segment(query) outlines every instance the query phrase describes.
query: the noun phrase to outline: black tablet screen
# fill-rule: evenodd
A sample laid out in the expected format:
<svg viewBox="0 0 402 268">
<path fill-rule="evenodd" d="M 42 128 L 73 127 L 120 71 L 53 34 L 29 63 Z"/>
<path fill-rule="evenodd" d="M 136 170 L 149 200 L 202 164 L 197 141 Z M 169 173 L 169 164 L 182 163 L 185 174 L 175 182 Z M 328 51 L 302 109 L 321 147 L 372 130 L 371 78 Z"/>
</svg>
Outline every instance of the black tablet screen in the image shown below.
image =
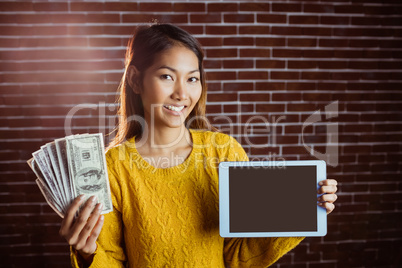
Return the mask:
<svg viewBox="0 0 402 268">
<path fill-rule="evenodd" d="M 282 232 L 317 231 L 317 193 L 316 166 L 288 166 L 284 167 L 229 167 L 229 204 L 230 232 Z"/>
</svg>

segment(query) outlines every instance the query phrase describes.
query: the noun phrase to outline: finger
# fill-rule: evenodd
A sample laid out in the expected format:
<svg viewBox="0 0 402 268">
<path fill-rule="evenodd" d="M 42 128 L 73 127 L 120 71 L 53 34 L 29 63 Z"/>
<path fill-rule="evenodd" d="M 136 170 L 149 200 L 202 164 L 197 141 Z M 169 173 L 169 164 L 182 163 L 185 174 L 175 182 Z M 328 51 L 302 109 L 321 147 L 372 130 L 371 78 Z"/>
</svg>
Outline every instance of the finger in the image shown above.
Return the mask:
<svg viewBox="0 0 402 268">
<path fill-rule="evenodd" d="M 87 246 L 91 248 L 90 249 L 88 252 L 84 252 L 87 254 L 92 254 L 95 252 L 96 248 L 96 241 L 98 238 L 100 233 L 103 226 L 104 221 L 104 217 L 105 216 L 101 215 L 97 218 L 97 221 L 90 235 L 87 240 Z"/>
<path fill-rule="evenodd" d="M 62 237 L 65 237 L 67 234 L 69 229 L 70 229 L 74 219 L 76 213 L 78 209 L 84 200 L 84 196 L 86 195 L 80 195 L 80 196 L 74 199 L 74 200 L 69 207 L 64 218 L 62 222 L 61 227 L 59 232 Z"/>
<path fill-rule="evenodd" d="M 317 199 L 321 202 L 328 202 L 332 203 L 336 201 L 337 199 L 337 195 L 335 194 L 325 194 L 321 196 Z"/>
<path fill-rule="evenodd" d="M 326 202 L 324 203 L 319 203 L 318 205 L 321 207 L 325 208 L 327 212 L 327 214 L 329 214 L 335 209 L 335 205 L 332 203 Z"/>
<path fill-rule="evenodd" d="M 90 215 L 93 210 L 96 203 L 96 198 L 95 196 L 91 196 L 87 201 L 83 207 L 82 207 L 79 215 L 75 221 L 73 226 L 71 229 L 71 233 L 73 234 L 71 238 L 72 241 L 76 241 L 83 228 L 86 224 Z"/>
<path fill-rule="evenodd" d="M 87 222 L 83 228 L 79 236 L 79 241 L 83 241 L 84 245 L 77 245 L 77 247 L 84 247 L 87 242 L 87 240 L 93 230 L 94 227 L 97 223 L 101 212 L 103 207 L 101 203 L 100 203 L 96 205 L 96 206 Z"/>
<path fill-rule="evenodd" d="M 320 181 L 319 185 L 322 186 L 331 186 L 329 185 L 337 186 L 337 181 L 333 179 L 325 179 L 327 180 Z"/>
<path fill-rule="evenodd" d="M 333 185 L 329 185 L 331 186 L 323 186 L 318 189 L 318 193 L 321 194 L 327 193 L 328 194 L 332 194 L 336 193 L 337 189 L 337 186 Z"/>
</svg>

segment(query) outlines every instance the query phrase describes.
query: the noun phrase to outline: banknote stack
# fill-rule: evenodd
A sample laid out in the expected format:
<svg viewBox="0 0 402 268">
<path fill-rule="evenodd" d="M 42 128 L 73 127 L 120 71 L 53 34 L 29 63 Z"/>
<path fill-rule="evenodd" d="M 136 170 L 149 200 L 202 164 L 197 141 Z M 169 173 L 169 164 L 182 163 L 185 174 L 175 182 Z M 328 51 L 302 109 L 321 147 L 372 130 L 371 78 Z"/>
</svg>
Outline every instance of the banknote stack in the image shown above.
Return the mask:
<svg viewBox="0 0 402 268">
<path fill-rule="evenodd" d="M 39 188 L 49 205 L 59 216 L 63 218 L 71 202 L 77 197 L 83 194 L 88 198 L 95 195 L 98 201 L 103 204 L 102 215 L 112 211 L 112 204 L 106 163 L 104 149 L 103 137 L 101 133 L 91 134 L 74 135 L 59 139 L 41 146 L 41 149 L 33 153 L 33 157 L 27 161 L 29 165 L 37 177 L 36 182 Z"/>
</svg>

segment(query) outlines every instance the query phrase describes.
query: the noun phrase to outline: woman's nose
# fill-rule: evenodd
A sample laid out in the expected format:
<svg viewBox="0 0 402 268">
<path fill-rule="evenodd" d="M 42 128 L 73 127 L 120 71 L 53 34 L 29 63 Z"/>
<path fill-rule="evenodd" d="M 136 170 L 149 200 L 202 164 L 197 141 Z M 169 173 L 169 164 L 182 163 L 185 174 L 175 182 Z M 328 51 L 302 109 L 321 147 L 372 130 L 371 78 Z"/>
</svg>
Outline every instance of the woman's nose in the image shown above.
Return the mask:
<svg viewBox="0 0 402 268">
<path fill-rule="evenodd" d="M 179 100 L 186 100 L 188 98 L 188 94 L 187 90 L 186 83 L 182 81 L 177 81 L 175 85 L 175 89 L 173 94 L 173 98 Z"/>
</svg>

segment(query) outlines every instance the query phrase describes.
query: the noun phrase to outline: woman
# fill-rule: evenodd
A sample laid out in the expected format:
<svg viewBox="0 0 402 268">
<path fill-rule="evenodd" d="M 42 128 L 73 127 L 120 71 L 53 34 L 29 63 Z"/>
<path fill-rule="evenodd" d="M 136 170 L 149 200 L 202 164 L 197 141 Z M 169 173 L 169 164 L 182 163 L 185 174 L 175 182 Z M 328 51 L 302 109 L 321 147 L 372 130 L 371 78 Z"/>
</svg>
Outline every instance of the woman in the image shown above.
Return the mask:
<svg viewBox="0 0 402 268">
<path fill-rule="evenodd" d="M 125 72 L 120 87 L 120 118 L 117 134 L 106 154 L 114 211 L 104 216 L 100 215 L 101 207 L 93 198 L 87 201 L 75 221 L 73 217 L 84 199 L 79 197 L 71 205 L 61 226 L 60 233 L 72 247 L 72 265 L 76 267 L 84 266 L 99 267 L 217 267 L 267 267 L 296 245 L 304 238 L 275 238 L 225 239 L 219 236 L 218 199 L 218 179 L 217 164 L 222 161 L 247 161 L 248 157 L 239 143 L 231 137 L 221 133 L 205 130 L 208 126 L 205 120 L 206 86 L 203 65 L 203 54 L 199 44 L 191 35 L 177 27 L 165 24 L 156 24 L 148 27 L 140 26 L 127 48 Z M 320 198 L 321 205 L 330 213 L 334 208 L 336 180 L 325 180 L 320 191 L 327 194 Z"/>
</svg>

